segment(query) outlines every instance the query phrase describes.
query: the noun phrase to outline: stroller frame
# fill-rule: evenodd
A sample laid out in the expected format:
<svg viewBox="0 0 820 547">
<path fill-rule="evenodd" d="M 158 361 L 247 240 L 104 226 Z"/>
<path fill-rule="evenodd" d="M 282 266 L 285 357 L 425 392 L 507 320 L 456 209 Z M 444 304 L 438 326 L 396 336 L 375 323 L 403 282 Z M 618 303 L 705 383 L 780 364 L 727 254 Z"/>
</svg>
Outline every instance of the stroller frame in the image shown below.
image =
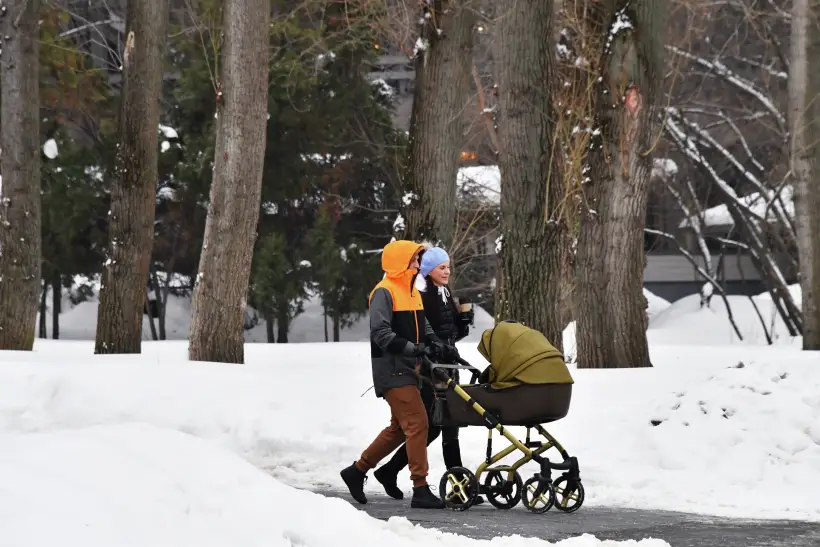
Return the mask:
<svg viewBox="0 0 820 547">
<path fill-rule="evenodd" d="M 472 372 L 471 385 L 476 384 L 480 371 L 459 357 L 454 365 L 436 364 L 426 360 L 433 377 L 445 384 L 445 389 L 438 389 L 433 385 L 436 396 L 452 390 L 483 418 L 488 431 L 486 457 L 474 473 L 463 467 L 455 467 L 446 470 L 441 479 L 439 487 L 440 495 L 448 508 L 461 511 L 469 509 L 475 502 L 479 494 L 486 495 L 491 504 L 500 509 L 511 509 L 520 501 L 533 513 L 545 513 L 554 506 L 560 511 L 568 513 L 577 511 L 584 502 L 584 494 L 577 458 L 570 455 L 557 439 L 553 436 L 539 423 L 526 426 L 526 440 L 522 442 L 492 413 L 485 409 L 466 391 L 442 369 L 466 369 Z M 540 466 L 540 470 L 524 482 L 517 470 L 533 460 Z M 511 444 L 493 455 L 493 431 L 498 432 Z M 517 450 L 524 455 L 510 465 L 494 465 Z M 559 452 L 563 462 L 552 462 L 542 454 L 553 448 Z M 533 430 L 546 440 L 531 440 L 531 430 Z M 556 480 L 552 479 L 552 470 L 564 471 Z M 481 485 L 479 481 L 486 472 L 485 484 Z"/>
</svg>

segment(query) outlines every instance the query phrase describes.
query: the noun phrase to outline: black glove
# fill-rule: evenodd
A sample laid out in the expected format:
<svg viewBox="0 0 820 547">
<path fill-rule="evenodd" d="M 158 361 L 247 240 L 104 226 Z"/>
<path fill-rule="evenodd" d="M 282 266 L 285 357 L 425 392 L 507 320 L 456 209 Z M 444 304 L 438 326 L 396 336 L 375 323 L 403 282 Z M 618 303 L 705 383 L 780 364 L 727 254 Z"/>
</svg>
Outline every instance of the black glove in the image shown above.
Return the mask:
<svg viewBox="0 0 820 547">
<path fill-rule="evenodd" d="M 463 312 L 458 313 L 458 320 L 462 327 L 466 327 L 474 323 L 474 319 L 475 313 L 473 309 L 469 310 L 471 311 Z"/>
<path fill-rule="evenodd" d="M 438 341 L 432 343 L 430 347 L 433 351 L 433 355 L 438 362 L 454 362 L 459 356 L 457 349 L 453 346 Z"/>
<path fill-rule="evenodd" d="M 423 356 L 423 355 L 427 354 L 427 347 L 423 344 L 409 344 L 405 349 L 404 354 L 408 356 L 417 357 Z"/>
</svg>

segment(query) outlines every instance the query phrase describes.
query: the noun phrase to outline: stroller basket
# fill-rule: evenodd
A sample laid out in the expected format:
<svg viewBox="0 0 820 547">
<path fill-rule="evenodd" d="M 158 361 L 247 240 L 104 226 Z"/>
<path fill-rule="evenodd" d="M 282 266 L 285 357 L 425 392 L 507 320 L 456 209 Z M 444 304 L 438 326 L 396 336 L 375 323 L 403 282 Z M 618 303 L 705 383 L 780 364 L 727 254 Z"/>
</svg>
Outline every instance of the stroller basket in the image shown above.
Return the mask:
<svg viewBox="0 0 820 547">
<path fill-rule="evenodd" d="M 472 399 L 488 412 L 494 415 L 503 426 L 532 426 L 556 421 L 566 417 L 569 411 L 573 384 L 525 384 L 501 390 L 494 389 L 488 384 L 460 386 Z M 439 391 L 433 414 L 433 425 L 462 427 L 487 425 L 485 419 L 479 414 L 454 390 Z"/>
</svg>

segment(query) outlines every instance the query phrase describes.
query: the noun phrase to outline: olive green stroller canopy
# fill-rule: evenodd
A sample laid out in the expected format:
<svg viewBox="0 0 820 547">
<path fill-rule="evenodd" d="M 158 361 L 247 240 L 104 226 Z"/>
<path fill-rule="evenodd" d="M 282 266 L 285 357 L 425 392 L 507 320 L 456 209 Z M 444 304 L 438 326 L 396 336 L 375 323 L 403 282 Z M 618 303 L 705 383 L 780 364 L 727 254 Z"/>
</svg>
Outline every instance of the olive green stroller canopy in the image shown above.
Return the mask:
<svg viewBox="0 0 820 547">
<path fill-rule="evenodd" d="M 503 322 L 483 333 L 478 350 L 491 364 L 480 375 L 477 384 L 461 386 L 466 394 L 495 416 L 504 425 L 532 426 L 558 420 L 566 416 L 569 410 L 573 380 L 561 354 L 546 338 L 542 333 L 515 322 Z M 436 425 L 449 425 L 460 426 L 485 425 L 485 420 L 465 399 L 450 389 L 446 396 L 447 416 L 440 419 Z"/>
<path fill-rule="evenodd" d="M 489 383 L 493 389 L 503 389 L 526 384 L 572 384 L 573 380 L 561 354 L 546 338 L 542 333 L 518 323 L 510 322 L 502 322 L 492 329 L 485 330 L 477 349 L 490 365 L 479 378 L 479 383 Z"/>
</svg>

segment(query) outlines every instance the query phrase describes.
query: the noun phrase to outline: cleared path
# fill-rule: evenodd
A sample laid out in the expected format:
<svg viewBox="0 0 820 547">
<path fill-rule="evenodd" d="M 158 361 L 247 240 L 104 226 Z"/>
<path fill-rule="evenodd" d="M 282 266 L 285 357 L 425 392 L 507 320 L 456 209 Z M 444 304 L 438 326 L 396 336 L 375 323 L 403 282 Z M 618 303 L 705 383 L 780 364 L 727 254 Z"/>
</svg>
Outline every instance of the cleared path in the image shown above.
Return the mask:
<svg viewBox="0 0 820 547">
<path fill-rule="evenodd" d="M 362 506 L 352 501 L 347 493 L 333 490 L 314 490 L 326 496 L 343 498 L 375 518 L 386 520 L 393 516 L 400 516 L 426 527 L 457 533 L 478 539 L 490 539 L 494 537 L 514 534 L 554 541 L 587 533 L 602 539 L 623 540 L 630 539 L 657 538 L 665 540 L 673 547 L 820 547 L 820 523 L 797 521 L 769 521 L 729 519 L 673 512 L 583 506 L 577 513 L 566 514 L 553 510 L 541 515 L 529 513 L 520 505 L 509 511 L 498 510 L 487 503 L 464 512 L 445 510 L 418 510 L 410 508 L 408 499 L 397 501 L 382 495 L 368 494 L 369 503 Z M 760 501 L 765 504 L 765 495 Z"/>
</svg>

